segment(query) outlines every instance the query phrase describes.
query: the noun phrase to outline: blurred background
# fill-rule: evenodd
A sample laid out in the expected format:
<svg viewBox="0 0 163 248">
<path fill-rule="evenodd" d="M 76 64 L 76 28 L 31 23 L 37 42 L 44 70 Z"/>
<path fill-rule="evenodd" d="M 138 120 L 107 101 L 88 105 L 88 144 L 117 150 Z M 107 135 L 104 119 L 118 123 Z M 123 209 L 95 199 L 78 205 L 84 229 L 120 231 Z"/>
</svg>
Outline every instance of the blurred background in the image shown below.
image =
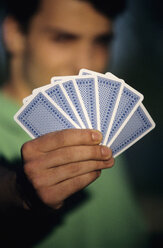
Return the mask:
<svg viewBox="0 0 163 248">
<path fill-rule="evenodd" d="M 110 65 L 108 70 L 117 76 L 124 79 L 127 83 L 139 91 L 144 95 L 144 99 L 143 103 L 156 123 L 156 128 L 127 151 L 125 153 L 128 163 L 126 164 L 130 178 L 131 183 L 139 201 L 149 227 L 151 238 L 158 242 L 158 247 L 163 247 L 163 185 L 162 181 L 163 175 L 163 164 L 162 160 L 163 146 L 163 109 L 162 111 L 163 88 L 163 12 L 161 0 L 128 0 L 127 9 L 117 20 L 115 24 L 115 39 L 113 45 L 113 52 Z M 2 82 L 6 73 L 5 66 L 4 53 L 2 44 L 2 40 L 0 40 L 0 82 Z M 0 7 L 0 17 L 3 13 L 3 9 Z"/>
<path fill-rule="evenodd" d="M 128 162 L 126 165 L 129 173 L 131 182 L 139 200 L 151 233 L 151 238 L 158 240 L 159 247 L 163 247 L 163 161 L 162 157 L 163 151 L 163 67 L 163 6 L 161 1 L 155 0 L 129 0 L 128 3 L 126 12 L 117 20 L 115 25 L 116 29 L 116 34 L 113 46 L 113 52 L 111 64 L 109 68 L 110 71 L 119 77 L 124 79 L 127 83 L 139 91 L 144 95 L 144 99 L 143 103 L 156 123 L 156 128 L 127 151 L 125 152 Z"/>
</svg>

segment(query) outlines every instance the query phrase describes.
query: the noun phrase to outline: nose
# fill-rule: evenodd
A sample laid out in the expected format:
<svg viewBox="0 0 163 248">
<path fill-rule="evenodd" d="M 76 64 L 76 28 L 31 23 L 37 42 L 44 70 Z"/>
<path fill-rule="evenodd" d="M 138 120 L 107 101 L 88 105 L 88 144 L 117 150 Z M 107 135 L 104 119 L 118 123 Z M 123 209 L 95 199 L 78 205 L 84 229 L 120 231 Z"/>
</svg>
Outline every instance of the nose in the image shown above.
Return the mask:
<svg viewBox="0 0 163 248">
<path fill-rule="evenodd" d="M 77 49 L 74 53 L 74 58 L 75 56 L 74 63 L 74 67 L 75 73 L 78 73 L 81 68 L 86 68 L 92 70 L 96 69 L 95 68 L 95 63 L 93 55 L 93 48 L 90 46 L 81 46 L 81 47 Z"/>
</svg>

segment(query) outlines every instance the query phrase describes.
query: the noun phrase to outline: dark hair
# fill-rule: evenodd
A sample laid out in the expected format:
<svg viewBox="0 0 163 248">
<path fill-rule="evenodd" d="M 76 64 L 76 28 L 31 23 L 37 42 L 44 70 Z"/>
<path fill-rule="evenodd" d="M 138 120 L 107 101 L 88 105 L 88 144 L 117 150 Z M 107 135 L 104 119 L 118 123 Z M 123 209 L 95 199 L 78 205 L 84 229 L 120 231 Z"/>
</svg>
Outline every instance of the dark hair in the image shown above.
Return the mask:
<svg viewBox="0 0 163 248">
<path fill-rule="evenodd" d="M 92 4 L 96 10 L 107 16 L 109 18 L 113 19 L 118 15 L 123 12 L 126 6 L 126 0 L 81 0 L 79 1 L 84 1 L 88 2 Z"/>
<path fill-rule="evenodd" d="M 12 16 L 19 22 L 21 27 L 23 31 L 27 31 L 30 20 L 32 16 L 36 14 L 36 13 L 39 9 L 40 3 L 43 0 L 23 0 L 25 1 L 19 0 L 4 0 L 4 4 L 5 10 L 7 15 L 11 15 Z M 77 0 L 79 1 L 83 1 L 91 3 L 95 9 L 107 16 L 109 18 L 114 18 L 124 10 L 126 1 L 124 0 Z"/>
</svg>

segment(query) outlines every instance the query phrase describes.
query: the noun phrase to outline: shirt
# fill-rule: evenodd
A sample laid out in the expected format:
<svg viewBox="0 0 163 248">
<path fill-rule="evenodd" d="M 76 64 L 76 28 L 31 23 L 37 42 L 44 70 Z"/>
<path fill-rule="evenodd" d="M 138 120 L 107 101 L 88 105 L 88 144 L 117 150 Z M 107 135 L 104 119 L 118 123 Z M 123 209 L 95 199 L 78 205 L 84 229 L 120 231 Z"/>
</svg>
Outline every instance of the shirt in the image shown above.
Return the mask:
<svg viewBox="0 0 163 248">
<path fill-rule="evenodd" d="M 124 159 L 122 156 L 116 158 L 114 168 L 103 170 L 101 175 L 98 179 L 79 194 L 79 202 L 72 199 L 73 203 L 73 207 L 67 203 L 67 213 L 62 220 L 55 228 L 52 227 L 49 232 L 41 236 L 40 239 L 33 243 L 31 247 L 42 248 L 49 248 L 53 247 L 58 248 L 64 248 L 69 247 L 74 248 L 78 247 L 79 248 L 99 248 L 138 247 L 145 247 L 147 236 L 147 231 L 146 226 L 135 198 L 125 170 Z M 20 106 L 10 99 L 0 93 L 0 155 L 6 158 L 9 162 L 18 158 L 20 158 L 20 150 L 23 143 L 31 139 L 17 124 L 14 120 L 13 117 L 20 107 Z M 42 225 L 49 224 L 43 222 Z M 26 226 L 26 222 L 22 223 Z"/>
</svg>

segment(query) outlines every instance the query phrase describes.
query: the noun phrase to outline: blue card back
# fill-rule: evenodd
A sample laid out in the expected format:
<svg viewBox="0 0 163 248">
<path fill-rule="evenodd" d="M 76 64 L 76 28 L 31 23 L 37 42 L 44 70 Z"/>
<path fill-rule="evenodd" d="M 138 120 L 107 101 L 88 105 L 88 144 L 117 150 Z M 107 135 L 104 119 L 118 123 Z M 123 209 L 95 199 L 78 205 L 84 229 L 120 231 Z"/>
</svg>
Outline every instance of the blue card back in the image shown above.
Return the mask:
<svg viewBox="0 0 163 248">
<path fill-rule="evenodd" d="M 108 77 L 100 73 L 95 72 L 85 69 L 81 69 L 79 74 L 82 75 L 92 75 L 97 76 L 98 84 L 99 103 L 100 121 L 100 129 L 103 135 L 103 139 L 102 144 L 106 145 L 114 118 L 116 113 L 123 87 L 123 83 L 119 82 L 118 81 L 109 79 Z"/>
<path fill-rule="evenodd" d="M 118 136 L 115 140 L 110 147 L 112 149 L 113 155 L 115 158 L 117 156 L 127 149 L 132 145 L 135 143 L 155 127 L 155 124 L 147 111 L 143 105 L 144 104 L 141 104 L 134 113 L 127 123 Z"/>
<path fill-rule="evenodd" d="M 56 105 L 58 105 L 62 108 L 64 112 L 68 114 L 73 121 L 75 122 L 81 127 L 79 122 L 77 118 L 72 109 L 72 108 L 69 103 L 61 88 L 60 84 L 56 84 L 47 89 L 45 91 L 52 100 L 58 104 Z"/>
<path fill-rule="evenodd" d="M 77 83 L 72 80 L 67 80 L 69 81 L 62 82 L 62 84 L 66 91 L 74 106 L 84 124 L 86 128 L 89 128 L 89 124 L 87 120 L 86 119 L 83 109 L 81 105 L 81 100 L 80 102 L 79 96 L 76 90 L 75 84 Z"/>
<path fill-rule="evenodd" d="M 79 76 L 76 80 L 77 85 L 81 95 L 87 112 L 89 117 L 90 122 L 91 120 L 92 127 L 93 129 L 97 129 L 97 106 L 96 95 L 95 80 L 93 77 L 89 78 L 90 77 L 84 78 L 79 78 Z"/>
<path fill-rule="evenodd" d="M 23 111 L 21 108 L 17 113 L 14 118 L 23 129 L 33 138 L 35 138 L 47 133 L 55 131 L 64 129 L 77 128 L 76 124 L 73 125 L 73 121 L 68 120 L 42 93 L 38 93 L 31 101 L 29 104 L 23 107 Z"/>
<path fill-rule="evenodd" d="M 128 86 L 129 87 L 124 86 L 120 100 L 116 114 L 111 129 L 107 143 L 107 144 L 111 145 L 114 141 L 114 140 L 118 135 L 121 129 L 121 126 L 123 129 L 123 127 L 128 120 L 131 116 L 130 114 L 132 114 L 136 109 L 140 103 L 143 99 L 143 95 L 142 95 L 135 90 Z"/>
</svg>

